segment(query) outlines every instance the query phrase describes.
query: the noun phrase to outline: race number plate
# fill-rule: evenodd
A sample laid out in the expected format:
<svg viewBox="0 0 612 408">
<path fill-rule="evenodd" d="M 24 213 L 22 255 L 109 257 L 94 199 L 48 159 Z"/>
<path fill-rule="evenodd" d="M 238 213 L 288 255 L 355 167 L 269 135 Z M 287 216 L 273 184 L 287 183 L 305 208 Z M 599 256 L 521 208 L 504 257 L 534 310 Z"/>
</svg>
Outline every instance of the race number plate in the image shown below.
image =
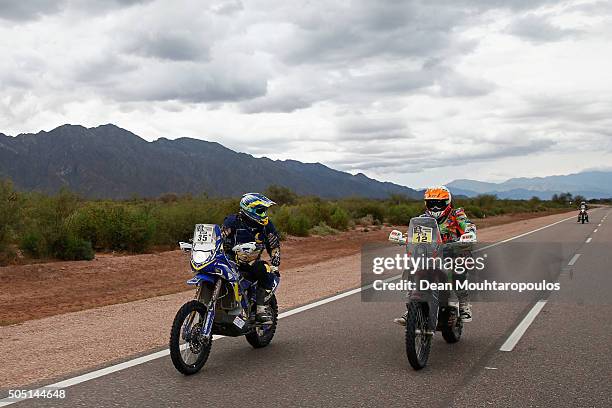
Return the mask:
<svg viewBox="0 0 612 408">
<path fill-rule="evenodd" d="M 239 316 L 237 316 L 234 320 L 233 322 L 237 327 L 241 329 L 244 327 L 245 323 L 245 321 Z"/>
<path fill-rule="evenodd" d="M 193 240 L 193 244 L 214 244 L 214 225 L 206 224 L 197 224 L 195 228 Z"/>
<path fill-rule="evenodd" d="M 431 227 L 427 227 L 418 225 L 413 228 L 412 235 L 412 243 L 431 243 L 432 241 L 433 230 Z"/>
</svg>

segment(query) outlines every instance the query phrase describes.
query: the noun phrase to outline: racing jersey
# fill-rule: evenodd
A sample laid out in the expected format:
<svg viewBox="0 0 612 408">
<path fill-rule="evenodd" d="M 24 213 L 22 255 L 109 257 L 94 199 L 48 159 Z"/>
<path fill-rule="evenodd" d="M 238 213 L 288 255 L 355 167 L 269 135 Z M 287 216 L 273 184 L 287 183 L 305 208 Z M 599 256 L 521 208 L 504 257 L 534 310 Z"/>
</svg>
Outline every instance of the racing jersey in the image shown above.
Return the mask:
<svg viewBox="0 0 612 408">
<path fill-rule="evenodd" d="M 225 218 L 221 228 L 224 248 L 225 253 L 235 258 L 232 248 L 236 245 L 251 242 L 255 242 L 260 250 L 247 263 L 251 263 L 259 259 L 264 249 L 267 251 L 271 259 L 270 263 L 276 267 L 280 266 L 280 237 L 273 223 L 270 220 L 267 225 L 261 225 L 246 219 L 239 214 L 232 214 Z"/>
<path fill-rule="evenodd" d="M 454 208 L 445 219 L 438 221 L 438 224 L 443 242 L 447 242 L 456 241 L 459 237 L 465 233 L 470 232 L 476 233 L 476 226 L 468 218 L 463 208 Z"/>
</svg>

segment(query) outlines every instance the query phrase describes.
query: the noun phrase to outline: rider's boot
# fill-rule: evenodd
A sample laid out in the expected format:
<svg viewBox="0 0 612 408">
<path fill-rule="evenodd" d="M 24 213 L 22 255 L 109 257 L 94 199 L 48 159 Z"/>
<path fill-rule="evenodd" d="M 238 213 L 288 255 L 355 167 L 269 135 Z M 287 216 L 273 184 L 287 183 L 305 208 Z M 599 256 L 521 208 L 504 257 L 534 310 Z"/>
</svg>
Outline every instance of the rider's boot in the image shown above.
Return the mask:
<svg viewBox="0 0 612 408">
<path fill-rule="evenodd" d="M 467 302 L 460 302 L 459 305 L 459 311 L 460 317 L 463 322 L 471 322 L 472 320 L 472 315 L 471 304 Z"/>
<path fill-rule="evenodd" d="M 269 313 L 264 303 L 265 303 L 266 290 L 262 288 L 257 288 L 256 299 L 257 306 L 256 313 L 256 323 L 263 324 L 272 324 L 272 318 Z"/>
<path fill-rule="evenodd" d="M 408 312 L 406 311 L 401 317 L 393 319 L 393 322 L 397 324 L 402 326 L 406 326 L 407 316 Z"/>
</svg>

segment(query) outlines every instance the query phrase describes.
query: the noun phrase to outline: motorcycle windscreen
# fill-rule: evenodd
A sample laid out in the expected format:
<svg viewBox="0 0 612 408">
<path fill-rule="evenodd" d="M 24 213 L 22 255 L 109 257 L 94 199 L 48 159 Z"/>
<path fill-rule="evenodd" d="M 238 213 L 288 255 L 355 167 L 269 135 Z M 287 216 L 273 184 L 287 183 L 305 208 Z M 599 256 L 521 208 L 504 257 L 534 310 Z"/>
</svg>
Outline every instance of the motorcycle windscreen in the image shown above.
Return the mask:
<svg viewBox="0 0 612 408">
<path fill-rule="evenodd" d="M 406 247 L 409 255 L 413 257 L 433 257 L 438 255 L 442 242 L 438 225 L 435 219 L 431 217 L 413 217 L 410 221 L 406 237 Z"/>
<path fill-rule="evenodd" d="M 217 243 L 220 238 L 220 230 L 218 226 L 214 224 L 196 224 L 193 237 L 191 259 L 197 264 L 201 264 L 211 259 L 214 255 L 217 247 Z"/>
</svg>

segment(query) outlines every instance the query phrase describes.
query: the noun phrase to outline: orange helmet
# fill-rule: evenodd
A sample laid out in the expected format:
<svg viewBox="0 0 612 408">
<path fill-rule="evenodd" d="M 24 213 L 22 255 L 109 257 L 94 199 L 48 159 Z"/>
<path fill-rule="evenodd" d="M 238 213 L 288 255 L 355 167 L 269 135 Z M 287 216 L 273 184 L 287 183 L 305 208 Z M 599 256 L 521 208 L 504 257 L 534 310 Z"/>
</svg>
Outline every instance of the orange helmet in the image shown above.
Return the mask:
<svg viewBox="0 0 612 408">
<path fill-rule="evenodd" d="M 452 208 L 451 203 L 452 198 L 450 192 L 446 186 L 437 186 L 435 187 L 431 187 L 426 190 L 424 194 L 425 205 L 427 214 L 439 220 L 444 219 L 450 212 Z"/>
</svg>

